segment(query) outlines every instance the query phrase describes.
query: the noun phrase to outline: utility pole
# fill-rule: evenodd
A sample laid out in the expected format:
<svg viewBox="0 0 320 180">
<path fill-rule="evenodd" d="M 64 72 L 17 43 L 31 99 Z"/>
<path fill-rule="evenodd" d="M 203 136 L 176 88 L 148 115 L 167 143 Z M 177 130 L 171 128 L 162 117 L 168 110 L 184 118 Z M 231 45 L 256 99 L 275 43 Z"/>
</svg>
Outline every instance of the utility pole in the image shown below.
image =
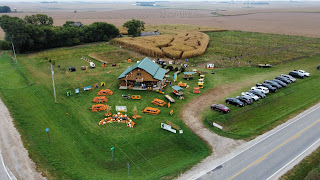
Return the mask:
<svg viewBox="0 0 320 180">
<path fill-rule="evenodd" d="M 130 165 L 128 161 L 127 165 L 128 167 L 128 180 L 130 175 L 129 168 L 130 170 Z"/>
<path fill-rule="evenodd" d="M 55 103 L 58 103 L 56 97 L 55 85 L 54 80 L 54 73 L 52 63 L 51 65 L 51 72 L 52 76 L 53 86 L 54 93 Z"/>
<path fill-rule="evenodd" d="M 12 46 L 13 50 L 16 63 L 17 63 L 17 60 L 14 46 L 13 41 L 12 42 Z"/>
</svg>

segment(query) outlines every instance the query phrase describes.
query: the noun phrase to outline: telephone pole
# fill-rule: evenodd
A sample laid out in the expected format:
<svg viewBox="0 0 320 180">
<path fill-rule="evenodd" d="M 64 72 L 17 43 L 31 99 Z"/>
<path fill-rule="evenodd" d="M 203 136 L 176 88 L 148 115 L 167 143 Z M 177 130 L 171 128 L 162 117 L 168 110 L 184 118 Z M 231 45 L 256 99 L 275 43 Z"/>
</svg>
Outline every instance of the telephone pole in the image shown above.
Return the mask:
<svg viewBox="0 0 320 180">
<path fill-rule="evenodd" d="M 51 65 L 51 70 L 53 85 L 54 95 L 55 99 L 55 103 L 57 103 L 56 93 L 55 88 L 54 77 L 54 73 L 52 63 Z"/>
<path fill-rule="evenodd" d="M 12 46 L 13 50 L 16 63 L 17 63 L 17 60 L 14 46 L 13 41 L 12 42 Z"/>
</svg>

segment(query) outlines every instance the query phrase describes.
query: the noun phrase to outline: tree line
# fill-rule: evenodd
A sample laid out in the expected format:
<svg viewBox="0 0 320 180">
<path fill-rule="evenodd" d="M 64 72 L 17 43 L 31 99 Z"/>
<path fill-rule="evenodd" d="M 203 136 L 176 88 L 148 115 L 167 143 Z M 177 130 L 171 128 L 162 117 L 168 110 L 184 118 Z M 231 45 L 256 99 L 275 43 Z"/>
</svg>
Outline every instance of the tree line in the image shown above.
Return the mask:
<svg viewBox="0 0 320 180">
<path fill-rule="evenodd" d="M 11 11 L 10 7 L 6 6 L 0 6 L 0 13 L 10 13 Z"/>
<path fill-rule="evenodd" d="M 12 41 L 17 52 L 20 53 L 31 51 L 37 51 L 50 48 L 66 46 L 71 46 L 86 43 L 102 41 L 108 41 L 111 39 L 119 36 L 119 31 L 114 25 L 103 22 L 96 22 L 89 25 L 81 25 L 72 21 L 68 21 L 62 26 L 53 26 L 53 18 L 43 14 L 35 14 L 37 15 L 26 16 L 23 20 L 17 17 L 13 17 L 6 15 L 0 16 L 0 27 L 4 30 L 5 34 L 5 41 L 0 42 L 0 49 L 9 49 Z"/>
</svg>

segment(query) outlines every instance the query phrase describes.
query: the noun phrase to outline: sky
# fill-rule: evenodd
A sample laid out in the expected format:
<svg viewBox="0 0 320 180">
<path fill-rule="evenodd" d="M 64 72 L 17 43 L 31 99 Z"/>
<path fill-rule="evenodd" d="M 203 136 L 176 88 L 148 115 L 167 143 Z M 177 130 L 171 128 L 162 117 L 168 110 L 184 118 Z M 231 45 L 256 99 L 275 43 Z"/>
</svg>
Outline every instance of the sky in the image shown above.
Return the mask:
<svg viewBox="0 0 320 180">
<path fill-rule="evenodd" d="M 50 1 L 65 2 L 74 2 L 78 1 L 89 2 L 128 2 L 145 1 L 158 1 L 156 0 L 0 0 L 0 2 L 38 2 L 45 1 L 52 2 Z M 233 0 L 236 1 L 291 1 L 289 0 Z M 293 0 L 296 1 L 320 1 L 320 0 Z M 206 1 L 204 0 L 187 0 L 187 1 L 192 1 L 197 2 Z M 207 0 L 210 1 L 232 1 L 230 0 Z M 186 0 L 163 0 L 166 1 L 186 1 Z M 160 1 L 162 0 L 157 0 Z"/>
</svg>

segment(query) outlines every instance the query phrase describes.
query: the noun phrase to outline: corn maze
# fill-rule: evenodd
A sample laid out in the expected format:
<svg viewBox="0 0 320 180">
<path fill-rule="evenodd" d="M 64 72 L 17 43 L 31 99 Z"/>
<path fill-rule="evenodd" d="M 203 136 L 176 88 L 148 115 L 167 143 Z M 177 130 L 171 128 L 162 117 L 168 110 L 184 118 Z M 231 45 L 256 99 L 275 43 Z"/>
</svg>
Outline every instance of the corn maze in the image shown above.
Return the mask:
<svg viewBox="0 0 320 180">
<path fill-rule="evenodd" d="M 207 34 L 200 32 L 192 32 L 188 33 L 184 32 L 185 33 L 180 33 L 176 35 L 165 35 L 153 36 L 130 38 L 120 38 L 114 39 L 113 43 L 117 45 L 125 47 L 143 54 L 148 56 L 157 57 L 166 57 L 176 59 L 182 59 L 194 57 L 204 54 L 210 40 L 209 36 Z"/>
</svg>

